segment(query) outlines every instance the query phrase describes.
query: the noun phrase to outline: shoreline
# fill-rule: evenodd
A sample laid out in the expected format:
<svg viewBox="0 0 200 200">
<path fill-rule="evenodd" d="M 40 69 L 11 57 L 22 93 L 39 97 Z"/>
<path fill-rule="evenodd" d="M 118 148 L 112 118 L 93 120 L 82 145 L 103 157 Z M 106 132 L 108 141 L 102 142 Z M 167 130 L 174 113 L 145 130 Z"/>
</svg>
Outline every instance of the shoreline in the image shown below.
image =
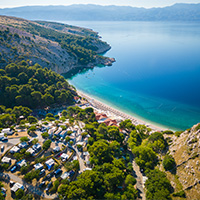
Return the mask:
<svg viewBox="0 0 200 200">
<path fill-rule="evenodd" d="M 154 131 L 160 131 L 169 130 L 169 129 L 152 124 L 144 121 L 145 120 L 138 119 L 138 118 L 128 114 L 124 112 L 112 107 L 107 104 L 102 102 L 91 96 L 79 90 L 77 90 L 77 94 L 82 97 L 86 98 L 89 102 L 92 108 L 99 110 L 103 110 L 103 111 L 111 113 L 115 116 L 122 118 L 123 120 L 128 119 L 130 119 L 134 125 L 143 124 L 150 128 Z"/>
</svg>

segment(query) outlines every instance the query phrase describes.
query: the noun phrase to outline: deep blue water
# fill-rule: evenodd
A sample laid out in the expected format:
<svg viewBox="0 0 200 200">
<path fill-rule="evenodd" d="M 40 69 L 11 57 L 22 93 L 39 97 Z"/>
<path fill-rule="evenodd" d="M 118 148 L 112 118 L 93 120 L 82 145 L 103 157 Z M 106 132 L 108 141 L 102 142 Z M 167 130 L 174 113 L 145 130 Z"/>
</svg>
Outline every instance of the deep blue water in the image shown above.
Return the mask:
<svg viewBox="0 0 200 200">
<path fill-rule="evenodd" d="M 94 96 L 115 107 L 132 115 L 153 123 L 175 130 L 183 130 L 189 128 L 200 121 L 200 23 L 188 22 L 82 22 L 72 21 L 66 23 L 91 28 L 99 33 L 103 40 L 107 42 L 111 45 L 112 49 L 105 54 L 105 56 L 114 57 L 116 60 L 112 67 L 95 68 L 84 73 L 76 75 L 69 82 L 84 92 Z"/>
</svg>

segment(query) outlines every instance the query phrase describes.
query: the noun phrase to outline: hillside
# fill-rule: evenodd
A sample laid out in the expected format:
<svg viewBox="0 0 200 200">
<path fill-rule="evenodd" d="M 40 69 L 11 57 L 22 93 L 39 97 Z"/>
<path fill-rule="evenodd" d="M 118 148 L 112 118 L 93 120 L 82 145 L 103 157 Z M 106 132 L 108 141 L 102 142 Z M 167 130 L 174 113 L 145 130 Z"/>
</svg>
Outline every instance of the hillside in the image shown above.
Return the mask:
<svg viewBox="0 0 200 200">
<path fill-rule="evenodd" d="M 6 66 L 5 69 L 0 69 L 0 105 L 8 107 L 21 106 L 25 106 L 31 108 L 42 108 L 53 105 L 65 104 L 70 105 L 74 104 L 73 96 L 77 94 L 74 89 L 69 84 L 64 77 L 46 68 L 42 68 L 40 65 L 36 64 L 31 66 L 26 61 L 22 61 L 16 64 L 12 63 Z"/>
<path fill-rule="evenodd" d="M 100 40 L 97 33 L 89 29 L 85 29 L 73 26 L 50 22 L 33 22 L 31 21 L 13 17 L 0 16 L 0 68 L 3 68 L 11 62 L 18 62 L 25 59 L 29 59 L 31 64 L 37 63 L 44 67 L 51 69 L 59 73 L 65 73 L 76 67 L 89 67 L 97 65 L 97 64 L 110 65 L 113 60 L 99 55 L 96 53 L 102 53 L 110 49 L 110 46 L 106 43 Z"/>
<path fill-rule="evenodd" d="M 149 9 L 132 7 L 128 6 L 111 6 L 89 5 L 79 5 L 75 5 L 65 6 L 34 6 L 11 8 L 0 9 L 0 14 L 10 16 L 22 17 L 27 19 L 36 20 L 58 20 L 62 21 L 67 20 L 76 20 L 83 21 L 81 20 L 90 21 L 200 21 L 200 4 L 177 4 L 170 6 L 162 8 L 153 8 Z"/>
<path fill-rule="evenodd" d="M 173 156 L 176 162 L 176 168 L 175 173 L 170 174 L 172 173 L 167 172 L 168 177 L 171 182 L 171 184 L 175 190 L 175 192 L 179 192 L 180 190 L 184 190 L 186 194 L 186 198 L 189 199 L 199 199 L 200 195 L 200 164 L 199 160 L 200 146 L 200 124 L 194 126 L 190 129 L 182 133 L 179 137 L 174 136 L 170 139 L 172 139 L 171 144 L 169 147 L 170 154 Z"/>
</svg>

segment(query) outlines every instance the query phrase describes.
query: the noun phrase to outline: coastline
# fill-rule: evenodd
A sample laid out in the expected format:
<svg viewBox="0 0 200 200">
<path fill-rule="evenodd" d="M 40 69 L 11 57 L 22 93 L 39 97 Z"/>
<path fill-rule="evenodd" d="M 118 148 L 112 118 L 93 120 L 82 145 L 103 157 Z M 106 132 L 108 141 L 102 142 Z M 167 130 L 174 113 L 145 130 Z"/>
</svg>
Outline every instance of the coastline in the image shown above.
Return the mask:
<svg viewBox="0 0 200 200">
<path fill-rule="evenodd" d="M 154 124 L 146 122 L 145 121 L 138 118 L 134 116 L 128 114 L 112 107 L 107 104 L 102 102 L 79 90 L 77 90 L 77 94 L 82 97 L 86 98 L 89 102 L 91 106 L 92 107 L 97 110 L 102 110 L 106 112 L 108 112 L 115 116 L 119 117 L 124 120 L 126 119 L 130 119 L 134 125 L 143 124 L 150 128 L 154 131 L 162 131 L 167 130 L 169 129 L 159 126 L 158 126 Z"/>
</svg>

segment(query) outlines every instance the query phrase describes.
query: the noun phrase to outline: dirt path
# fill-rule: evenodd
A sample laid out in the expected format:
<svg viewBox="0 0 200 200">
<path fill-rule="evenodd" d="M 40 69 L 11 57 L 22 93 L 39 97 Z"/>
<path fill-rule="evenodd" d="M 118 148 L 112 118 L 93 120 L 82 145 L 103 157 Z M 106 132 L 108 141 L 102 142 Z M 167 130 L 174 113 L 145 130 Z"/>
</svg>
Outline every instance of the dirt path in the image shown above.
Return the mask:
<svg viewBox="0 0 200 200">
<path fill-rule="evenodd" d="M 143 181 L 143 177 L 141 172 L 140 171 L 139 167 L 134 160 L 133 155 L 130 151 L 129 155 L 130 153 L 130 159 L 132 163 L 134 174 L 134 178 L 135 176 L 137 183 L 136 181 L 136 186 L 139 192 L 139 199 L 146 200 L 144 189 Z"/>
</svg>

